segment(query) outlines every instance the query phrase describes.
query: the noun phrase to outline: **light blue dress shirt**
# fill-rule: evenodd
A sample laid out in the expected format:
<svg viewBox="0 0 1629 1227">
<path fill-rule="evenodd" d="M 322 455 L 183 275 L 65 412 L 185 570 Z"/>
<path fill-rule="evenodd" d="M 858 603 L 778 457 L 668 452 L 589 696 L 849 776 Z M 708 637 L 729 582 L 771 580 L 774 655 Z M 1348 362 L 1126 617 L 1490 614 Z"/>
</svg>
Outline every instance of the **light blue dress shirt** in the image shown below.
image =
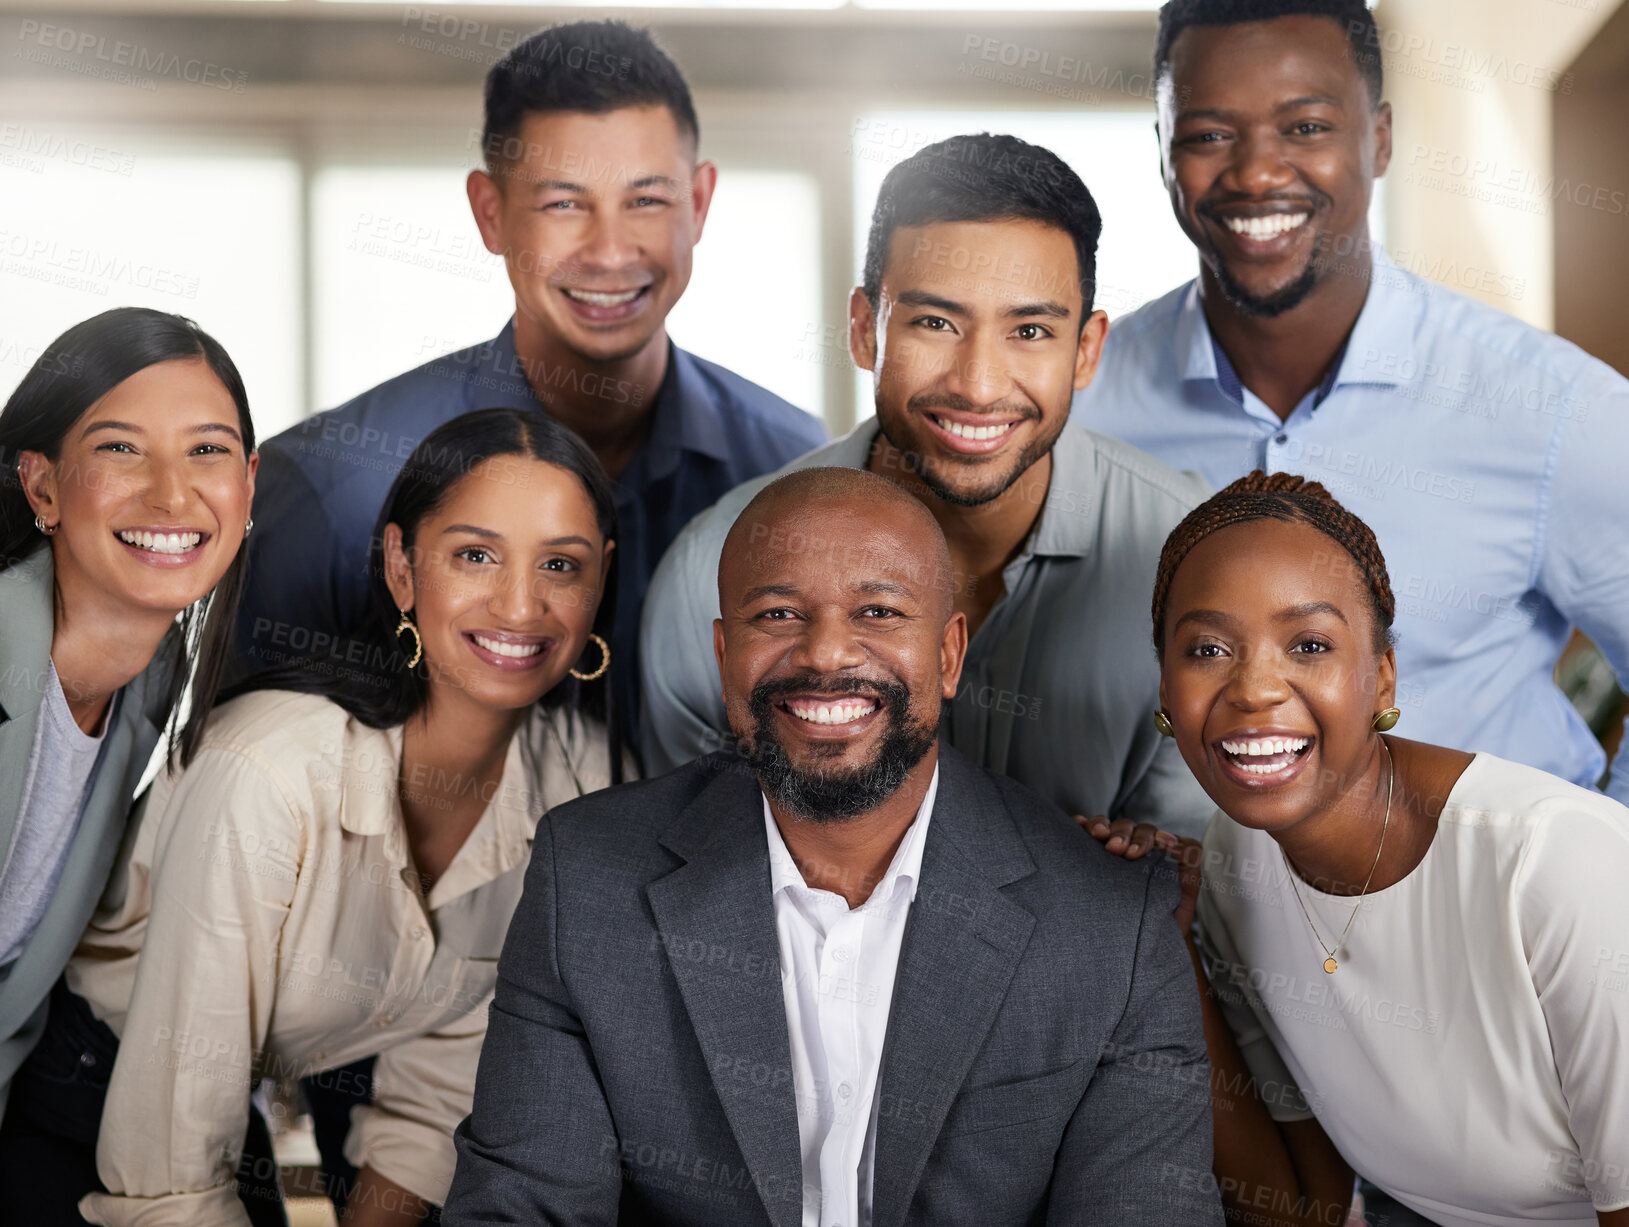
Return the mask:
<svg viewBox="0 0 1629 1227">
<path fill-rule="evenodd" d="M 1216 489 L 1258 467 L 1317 479 L 1373 529 L 1386 559 L 1397 604 L 1399 735 L 1524 762 L 1580 784 L 1595 785 L 1607 764 L 1599 743 L 1553 680 L 1554 665 L 1574 626 L 1598 644 L 1620 679 L 1629 679 L 1629 380 L 1564 340 L 1413 275 L 1378 252 L 1371 290 L 1332 377 L 1308 394 L 1285 421 L 1242 386 L 1208 328 L 1193 281 L 1114 323 L 1094 384 L 1075 397 L 1072 422 L 1124 440 L 1178 469 L 1197 471 Z M 1608 793 L 1629 803 L 1629 755 L 1620 752 Z"/>
</svg>

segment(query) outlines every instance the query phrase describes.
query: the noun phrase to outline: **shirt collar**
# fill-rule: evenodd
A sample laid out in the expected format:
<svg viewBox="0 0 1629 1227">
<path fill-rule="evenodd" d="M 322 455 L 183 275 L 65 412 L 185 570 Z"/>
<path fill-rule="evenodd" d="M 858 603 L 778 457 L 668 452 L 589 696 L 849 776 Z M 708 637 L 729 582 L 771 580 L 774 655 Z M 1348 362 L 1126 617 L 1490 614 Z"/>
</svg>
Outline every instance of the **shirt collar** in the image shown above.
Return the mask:
<svg viewBox="0 0 1629 1227">
<path fill-rule="evenodd" d="M 433 888 L 428 903 L 433 908 L 499 876 L 525 859 L 528 844 L 544 806 L 540 795 L 545 777 L 555 778 L 560 769 L 545 723 L 553 715 L 535 708 L 510 741 L 501 778 L 475 827 Z M 385 854 L 397 869 L 410 864 L 399 797 L 403 728 L 373 729 L 353 717 L 348 719 L 337 769 L 343 792 L 339 817 L 341 828 L 360 837 L 383 837 Z"/>
<path fill-rule="evenodd" d="M 1091 430 L 1070 428 L 1067 423 L 1051 450 L 1052 468 L 1046 498 L 1039 517 L 1019 556 L 1083 556 L 1089 553 L 1097 532 L 1100 503 L 1096 445 Z M 865 468 L 880 428 L 875 416 L 862 421 L 838 441 L 806 458 L 814 465 Z"/>
<path fill-rule="evenodd" d="M 907 890 L 913 900 L 919 883 L 927 830 L 936 798 L 941 768 L 936 764 L 927 791 L 887 870 L 866 902 L 891 899 L 900 890 Z M 768 799 L 764 796 L 763 807 L 770 863 L 772 898 L 783 890 L 792 889 L 810 890 L 789 852 L 769 806 Z"/>
<path fill-rule="evenodd" d="M 1372 248 L 1373 270 L 1366 300 L 1343 349 L 1316 393 L 1315 404 L 1343 384 L 1398 384 L 1406 381 L 1400 373 L 1410 364 L 1398 360 L 1416 349 L 1420 314 L 1429 286 L 1397 266 L 1384 249 L 1377 245 Z M 1182 367 L 1182 379 L 1215 381 L 1235 403 L 1242 403 L 1242 387 L 1232 366 L 1209 330 L 1200 299 L 1199 281 L 1195 278 L 1183 296 L 1175 331 L 1175 354 Z"/>
</svg>

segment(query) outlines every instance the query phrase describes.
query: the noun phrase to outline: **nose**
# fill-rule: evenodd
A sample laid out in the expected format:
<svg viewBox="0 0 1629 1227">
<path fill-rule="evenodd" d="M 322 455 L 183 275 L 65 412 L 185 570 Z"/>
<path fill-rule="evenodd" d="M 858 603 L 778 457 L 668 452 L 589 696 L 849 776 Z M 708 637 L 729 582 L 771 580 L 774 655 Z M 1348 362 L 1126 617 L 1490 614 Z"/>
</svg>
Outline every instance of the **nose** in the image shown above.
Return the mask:
<svg viewBox="0 0 1629 1227">
<path fill-rule="evenodd" d="M 993 329 L 973 328 L 955 349 L 951 367 L 944 379 L 945 390 L 977 407 L 993 404 L 1007 398 L 1012 389 L 1012 380 L 1001 359 L 1000 340 Z"/>
<path fill-rule="evenodd" d="M 822 674 L 830 674 L 860 667 L 866 662 L 868 654 L 857 638 L 846 617 L 834 612 L 830 614 L 819 613 L 813 617 L 795 643 L 789 663 L 797 667 Z"/>
<path fill-rule="evenodd" d="M 588 231 L 579 253 L 582 263 L 595 270 L 617 270 L 634 263 L 639 256 L 639 248 L 629 220 L 622 209 L 613 204 L 595 208 Z"/>
<path fill-rule="evenodd" d="M 146 467 L 146 480 L 143 497 L 151 508 L 168 516 L 177 515 L 189 502 L 190 488 L 181 466 L 155 457 Z"/>
<path fill-rule="evenodd" d="M 547 582 L 528 567 L 511 574 L 506 568 L 489 598 L 488 609 L 495 618 L 511 626 L 524 625 L 548 610 Z"/>
<path fill-rule="evenodd" d="M 1278 654 L 1272 651 L 1244 649 L 1237 654 L 1224 693 L 1225 699 L 1237 709 L 1253 712 L 1268 710 L 1289 700 L 1292 691 L 1278 666 Z"/>
<path fill-rule="evenodd" d="M 1240 134 L 1235 144 L 1233 160 L 1228 173 L 1233 188 L 1241 194 L 1251 196 L 1268 195 L 1293 185 L 1297 174 L 1285 158 L 1283 144 L 1276 132 L 1251 129 Z"/>
</svg>

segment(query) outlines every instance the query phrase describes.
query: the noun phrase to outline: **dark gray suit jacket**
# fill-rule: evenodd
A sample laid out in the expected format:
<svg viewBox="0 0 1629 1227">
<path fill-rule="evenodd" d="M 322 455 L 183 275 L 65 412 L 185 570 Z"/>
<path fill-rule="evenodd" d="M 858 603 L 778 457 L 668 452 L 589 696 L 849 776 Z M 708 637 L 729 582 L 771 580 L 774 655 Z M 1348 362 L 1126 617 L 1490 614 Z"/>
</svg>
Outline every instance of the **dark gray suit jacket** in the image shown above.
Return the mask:
<svg viewBox="0 0 1629 1227">
<path fill-rule="evenodd" d="M 554 810 L 538 828 L 522 901 L 507 936 L 471 1114 L 457 1130 L 458 1165 L 442 1222 L 448 1227 L 482 1224 L 693 1224 L 697 1227 L 799 1227 L 802 1201 L 800 1148 L 760 790 L 738 760 L 711 755 L 660 778 L 602 791 Z M 1171 913 L 1178 897 L 1173 873 L 1109 856 L 1052 804 L 941 745 L 941 778 L 900 960 L 879 1078 L 873 1227 L 1044 1224 L 1183 1227 L 1222 1223 L 1211 1172 L 1211 1100 L 1194 973 Z"/>
</svg>

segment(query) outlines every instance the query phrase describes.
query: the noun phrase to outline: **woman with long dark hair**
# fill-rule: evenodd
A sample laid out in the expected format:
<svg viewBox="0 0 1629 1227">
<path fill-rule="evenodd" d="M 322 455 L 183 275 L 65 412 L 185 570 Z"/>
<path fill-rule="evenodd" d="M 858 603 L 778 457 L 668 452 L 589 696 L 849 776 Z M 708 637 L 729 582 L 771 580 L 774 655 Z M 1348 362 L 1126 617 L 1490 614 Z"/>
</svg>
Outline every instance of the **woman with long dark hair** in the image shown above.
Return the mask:
<svg viewBox="0 0 1629 1227">
<path fill-rule="evenodd" d="M 187 318 L 144 308 L 118 308 L 77 324 L 48 345 L 0 411 L 0 858 L 0 1114 L 5 1114 L 9 1081 L 45 1029 L 48 999 L 107 881 L 137 785 L 167 724 L 174 766 L 195 755 L 229 645 L 257 461 L 253 428 L 242 380 L 223 348 Z"/>
<path fill-rule="evenodd" d="M 1601 794 L 1524 765 L 1390 735 L 1400 716 L 1390 630 L 1396 605 L 1384 561 L 1372 531 L 1314 481 L 1254 472 L 1197 507 L 1166 540 L 1152 598 L 1154 639 L 1161 665 L 1160 710 L 1153 715 L 1219 809 L 1200 846 L 1124 822 L 1091 824 L 1112 851 L 1139 857 L 1155 842 L 1184 861 L 1183 931 L 1197 912 L 1210 977 L 1199 975 L 1213 1075 L 1216 1179 L 1236 1220 L 1292 1227 L 1345 1223 L 1356 1170 L 1396 1204 L 1375 1221 L 1489 1227 L 1539 1222 L 1580 1227 L 1629 1226 L 1629 907 L 1629 810 Z"/>
<path fill-rule="evenodd" d="M 104 1225 L 157 1221 L 238 1224 L 254 1221 L 234 1182 L 244 1144 L 251 1088 L 260 1077 L 319 1076 L 376 1054 L 371 1102 L 354 1112 L 346 1149 L 361 1171 L 346 1213 L 347 1224 L 416 1222 L 444 1196 L 453 1168 L 452 1130 L 468 1109 L 498 954 L 521 887 L 534 826 L 548 807 L 622 777 L 620 754 L 600 717 L 609 661 L 603 631 L 613 613 L 614 500 L 610 480 L 578 438 L 538 411 L 495 409 L 462 415 L 422 441 L 392 486 L 371 550 L 373 608 L 346 642 L 269 674 L 217 707 L 189 769 L 154 786 L 123 850 L 106 897 L 68 971 L 67 982 L 119 1041 L 95 1153 L 103 1189 L 80 1187 L 84 1217 Z"/>
</svg>

